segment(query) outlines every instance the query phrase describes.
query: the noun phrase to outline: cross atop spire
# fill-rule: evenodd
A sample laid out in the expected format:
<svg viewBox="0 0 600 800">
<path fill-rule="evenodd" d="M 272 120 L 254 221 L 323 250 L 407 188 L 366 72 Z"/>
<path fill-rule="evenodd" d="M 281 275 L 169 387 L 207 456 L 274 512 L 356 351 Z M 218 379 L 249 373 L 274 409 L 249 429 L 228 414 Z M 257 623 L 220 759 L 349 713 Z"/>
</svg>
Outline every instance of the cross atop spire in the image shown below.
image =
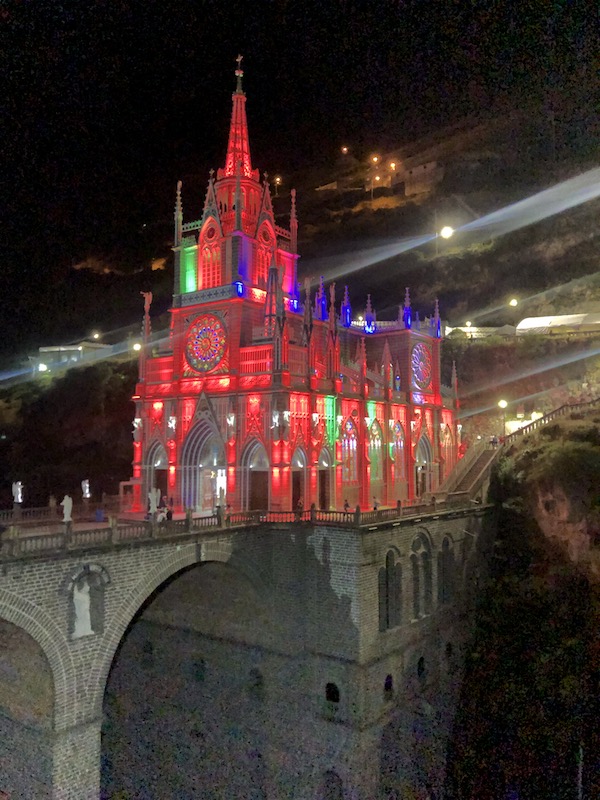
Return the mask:
<svg viewBox="0 0 600 800">
<path fill-rule="evenodd" d="M 241 67 L 242 56 L 240 55 L 236 58 L 237 66 L 235 73 L 237 81 L 236 90 L 232 96 L 233 105 L 228 144 L 224 172 L 219 171 L 219 178 L 223 173 L 226 178 L 235 175 L 238 162 L 242 163 L 242 176 L 249 179 L 254 177 L 251 163 L 247 122 L 245 105 L 246 97 L 242 87 L 242 77 L 244 73 Z"/>
<path fill-rule="evenodd" d="M 235 75 L 237 79 L 236 93 L 243 93 L 242 86 L 242 78 L 244 73 L 241 67 L 241 63 L 243 59 L 243 55 L 239 54 L 236 59 L 237 64 L 237 68 L 235 72 Z"/>
</svg>

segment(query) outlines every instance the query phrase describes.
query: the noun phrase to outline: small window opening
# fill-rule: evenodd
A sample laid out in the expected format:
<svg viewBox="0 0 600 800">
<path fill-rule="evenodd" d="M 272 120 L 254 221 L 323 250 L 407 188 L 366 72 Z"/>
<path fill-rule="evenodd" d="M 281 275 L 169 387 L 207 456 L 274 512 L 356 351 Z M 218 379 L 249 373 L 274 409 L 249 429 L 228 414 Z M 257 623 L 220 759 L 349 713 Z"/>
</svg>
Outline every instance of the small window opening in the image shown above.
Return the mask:
<svg viewBox="0 0 600 800">
<path fill-rule="evenodd" d="M 339 703 L 340 699 L 340 693 L 338 688 L 336 684 L 332 683 L 327 683 L 326 688 L 326 701 L 333 703 Z"/>
<path fill-rule="evenodd" d="M 425 665 L 425 661 L 424 657 L 420 657 L 418 661 L 417 668 L 417 675 L 420 679 L 424 679 L 426 671 Z"/>
<path fill-rule="evenodd" d="M 204 682 L 206 673 L 206 662 L 202 659 L 196 659 L 191 664 L 191 675 L 194 680 L 199 683 Z"/>
<path fill-rule="evenodd" d="M 392 675 L 388 674 L 385 679 L 384 684 L 384 699 L 389 700 L 393 695 L 393 679 Z"/>
</svg>

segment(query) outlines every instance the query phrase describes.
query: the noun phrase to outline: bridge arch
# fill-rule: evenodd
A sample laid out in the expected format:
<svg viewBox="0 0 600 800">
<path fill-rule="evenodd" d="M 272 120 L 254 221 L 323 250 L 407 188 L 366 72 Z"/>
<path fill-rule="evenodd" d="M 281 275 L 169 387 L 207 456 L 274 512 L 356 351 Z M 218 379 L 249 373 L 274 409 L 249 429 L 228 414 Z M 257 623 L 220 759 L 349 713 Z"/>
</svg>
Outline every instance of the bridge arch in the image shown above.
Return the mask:
<svg viewBox="0 0 600 800">
<path fill-rule="evenodd" d="M 28 600 L 7 590 L 0 589 L 0 617 L 28 633 L 40 647 L 48 660 L 54 683 L 54 715 L 53 730 L 58 731 L 65 730 L 79 722 L 76 711 L 78 706 L 76 671 L 68 641 L 54 619 L 44 609 Z"/>
<path fill-rule="evenodd" d="M 260 573 L 249 561 L 233 556 L 231 543 L 224 540 L 214 540 L 199 544 L 193 543 L 182 546 L 168 555 L 151 570 L 144 574 L 120 605 L 118 612 L 113 615 L 106 628 L 101 663 L 97 672 L 90 680 L 89 689 L 91 705 L 97 715 L 101 714 L 104 695 L 109 673 L 119 646 L 128 628 L 140 610 L 157 589 L 178 574 L 193 566 L 214 562 L 226 563 L 245 577 L 261 597 L 266 598 L 270 593 L 266 583 Z"/>
</svg>

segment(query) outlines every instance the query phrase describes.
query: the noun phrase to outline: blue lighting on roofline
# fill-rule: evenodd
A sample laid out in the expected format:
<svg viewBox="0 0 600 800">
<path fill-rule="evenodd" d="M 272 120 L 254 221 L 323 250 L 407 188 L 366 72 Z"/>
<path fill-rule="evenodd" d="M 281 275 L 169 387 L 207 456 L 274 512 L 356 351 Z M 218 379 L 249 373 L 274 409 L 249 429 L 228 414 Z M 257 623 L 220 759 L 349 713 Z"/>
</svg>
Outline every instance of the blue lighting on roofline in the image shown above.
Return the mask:
<svg viewBox="0 0 600 800">
<path fill-rule="evenodd" d="M 235 286 L 237 295 L 240 297 L 244 297 L 244 286 L 242 282 L 240 281 L 236 281 L 233 285 Z"/>
</svg>

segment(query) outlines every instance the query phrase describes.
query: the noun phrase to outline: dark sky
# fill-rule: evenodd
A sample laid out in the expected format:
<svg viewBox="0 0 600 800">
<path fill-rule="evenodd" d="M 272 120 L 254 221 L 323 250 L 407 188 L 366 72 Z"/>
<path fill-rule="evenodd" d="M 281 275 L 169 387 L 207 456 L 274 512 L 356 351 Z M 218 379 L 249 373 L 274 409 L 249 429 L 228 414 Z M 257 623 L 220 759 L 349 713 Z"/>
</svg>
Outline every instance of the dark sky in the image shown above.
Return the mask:
<svg viewBox="0 0 600 800">
<path fill-rule="evenodd" d="M 181 177 L 187 189 L 185 215 L 197 216 L 208 169 L 222 164 L 230 113 L 236 54 L 243 53 L 252 153 L 255 167 L 283 174 L 334 158 L 342 143 L 350 143 L 359 155 L 434 128 L 466 113 L 487 114 L 511 106 L 589 102 L 597 79 L 597 3 L 536 0 L 364 0 L 271 0 L 236 0 L 205 2 L 155 0 L 4 0 L 0 8 L 1 198 L 3 211 L 0 238 L 5 248 L 0 265 L 0 324 L 6 324 L 6 300 L 16 292 L 46 292 L 78 260 L 136 239 L 143 224 L 158 225 L 171 218 L 175 183 Z"/>
</svg>

